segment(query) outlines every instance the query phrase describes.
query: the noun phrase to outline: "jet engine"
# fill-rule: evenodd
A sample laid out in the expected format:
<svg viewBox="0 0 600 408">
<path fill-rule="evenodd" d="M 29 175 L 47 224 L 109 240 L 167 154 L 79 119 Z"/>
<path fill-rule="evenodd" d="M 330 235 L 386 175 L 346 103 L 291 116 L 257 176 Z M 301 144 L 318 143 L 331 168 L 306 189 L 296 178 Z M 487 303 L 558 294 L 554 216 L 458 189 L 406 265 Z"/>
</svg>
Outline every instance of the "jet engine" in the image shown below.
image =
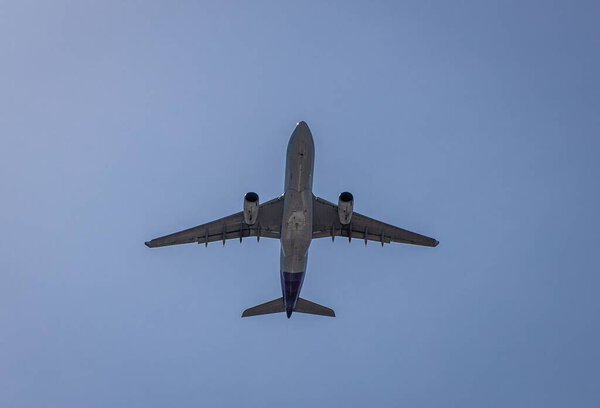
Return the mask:
<svg viewBox="0 0 600 408">
<path fill-rule="evenodd" d="M 338 212 L 340 223 L 343 225 L 348 225 L 351 221 L 352 216 L 353 212 L 353 195 L 349 192 L 343 192 L 339 195 L 338 204 Z"/>
<path fill-rule="evenodd" d="M 258 217 L 259 205 L 259 196 L 254 192 L 247 192 L 244 197 L 244 220 L 246 224 L 251 225 L 255 224 Z"/>
</svg>

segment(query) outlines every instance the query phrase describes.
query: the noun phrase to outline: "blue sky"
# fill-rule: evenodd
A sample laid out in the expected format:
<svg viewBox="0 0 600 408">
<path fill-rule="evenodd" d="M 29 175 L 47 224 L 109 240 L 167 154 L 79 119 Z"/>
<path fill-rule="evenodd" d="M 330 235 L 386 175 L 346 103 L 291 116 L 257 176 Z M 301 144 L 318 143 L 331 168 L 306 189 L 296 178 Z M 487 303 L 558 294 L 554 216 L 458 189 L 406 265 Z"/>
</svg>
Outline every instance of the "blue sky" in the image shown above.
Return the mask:
<svg viewBox="0 0 600 408">
<path fill-rule="evenodd" d="M 0 357 L 0 407 L 318 406 L 513 407 L 552 406 L 596 407 L 600 405 L 600 309 L 598 268 L 600 115 L 600 9 L 596 2 L 191 2 L 18 1 L 0 3 Z M 333 201 L 344 189 L 354 193 L 356 211 L 440 239 L 438 249 L 326 241 L 313 241 L 302 296 L 336 309 L 335 320 L 305 315 L 277 315 L 241 320 L 241 310 L 279 296 L 279 242 L 266 240 L 148 250 L 145 240 L 240 211 L 244 193 L 256 190 L 263 202 L 282 193 L 285 146 L 297 120 L 308 122 L 316 144 L 315 194 Z"/>
</svg>

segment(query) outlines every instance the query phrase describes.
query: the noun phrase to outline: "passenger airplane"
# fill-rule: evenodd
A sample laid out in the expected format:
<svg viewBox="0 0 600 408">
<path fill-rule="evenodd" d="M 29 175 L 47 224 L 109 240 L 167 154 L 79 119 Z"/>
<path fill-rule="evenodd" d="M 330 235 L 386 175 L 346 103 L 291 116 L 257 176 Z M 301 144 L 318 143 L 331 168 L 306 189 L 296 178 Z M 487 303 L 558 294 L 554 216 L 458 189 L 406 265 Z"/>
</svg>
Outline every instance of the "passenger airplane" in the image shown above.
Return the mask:
<svg viewBox="0 0 600 408">
<path fill-rule="evenodd" d="M 287 149 L 284 195 L 259 205 L 259 196 L 253 192 L 246 193 L 243 203 L 243 211 L 199 226 L 154 239 L 145 243 L 150 248 L 189 243 L 207 244 L 221 240 L 224 246 L 226 240 L 252 236 L 279 239 L 281 243 L 280 260 L 280 274 L 282 290 L 282 297 L 245 310 L 241 317 L 286 312 L 288 318 L 295 312 L 335 317 L 333 310 L 299 297 L 306 271 L 308 251 L 312 239 L 338 236 L 358 239 L 378 242 L 382 244 L 394 242 L 432 247 L 438 246 L 438 240 L 415 233 L 369 218 L 353 211 L 353 195 L 349 192 L 341 192 L 337 205 L 313 195 L 314 144 L 311 132 L 307 124 L 301 120 L 297 125 L 290 138 Z"/>
</svg>

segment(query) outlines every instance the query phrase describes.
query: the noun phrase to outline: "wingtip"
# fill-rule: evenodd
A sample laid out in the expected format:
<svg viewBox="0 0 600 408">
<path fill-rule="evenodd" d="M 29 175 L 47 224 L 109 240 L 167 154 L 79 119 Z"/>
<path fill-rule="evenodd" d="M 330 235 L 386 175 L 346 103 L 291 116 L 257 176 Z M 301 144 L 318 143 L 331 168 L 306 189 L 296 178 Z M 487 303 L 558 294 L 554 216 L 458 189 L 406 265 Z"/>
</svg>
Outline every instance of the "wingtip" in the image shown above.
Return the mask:
<svg viewBox="0 0 600 408">
<path fill-rule="evenodd" d="M 150 241 L 147 241 L 143 244 L 149 248 L 151 248 L 151 246 Z"/>
<path fill-rule="evenodd" d="M 437 247 L 439 245 L 439 241 L 437 240 L 435 240 L 434 243 L 433 247 Z"/>
</svg>

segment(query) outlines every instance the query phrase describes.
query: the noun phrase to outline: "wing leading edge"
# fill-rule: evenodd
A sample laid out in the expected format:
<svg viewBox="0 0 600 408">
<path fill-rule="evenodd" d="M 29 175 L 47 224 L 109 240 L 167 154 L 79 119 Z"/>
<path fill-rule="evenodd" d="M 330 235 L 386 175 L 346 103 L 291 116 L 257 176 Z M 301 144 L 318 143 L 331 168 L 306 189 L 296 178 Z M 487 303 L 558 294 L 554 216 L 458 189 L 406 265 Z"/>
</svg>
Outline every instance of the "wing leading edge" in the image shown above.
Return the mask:
<svg viewBox="0 0 600 408">
<path fill-rule="evenodd" d="M 381 244 L 394 242 L 415 245 L 433 247 L 437 246 L 439 242 L 435 239 L 390 225 L 354 212 L 351 221 L 350 225 L 343 225 L 339 222 L 338 209 L 337 205 L 318 197 L 314 197 L 313 204 L 313 238 L 335 237 L 339 236 L 364 240 L 365 242 L 370 241 L 380 242 Z"/>
<path fill-rule="evenodd" d="M 226 217 L 188 229 L 154 239 L 145 243 L 145 245 L 151 248 L 182 244 L 195 243 L 199 244 L 220 241 L 224 242 L 231 239 L 240 239 L 253 236 L 279 239 L 281 228 L 281 222 L 283 210 L 283 195 L 260 205 L 257 222 L 251 226 L 244 223 L 244 219 L 243 212 L 236 213 Z"/>
</svg>

